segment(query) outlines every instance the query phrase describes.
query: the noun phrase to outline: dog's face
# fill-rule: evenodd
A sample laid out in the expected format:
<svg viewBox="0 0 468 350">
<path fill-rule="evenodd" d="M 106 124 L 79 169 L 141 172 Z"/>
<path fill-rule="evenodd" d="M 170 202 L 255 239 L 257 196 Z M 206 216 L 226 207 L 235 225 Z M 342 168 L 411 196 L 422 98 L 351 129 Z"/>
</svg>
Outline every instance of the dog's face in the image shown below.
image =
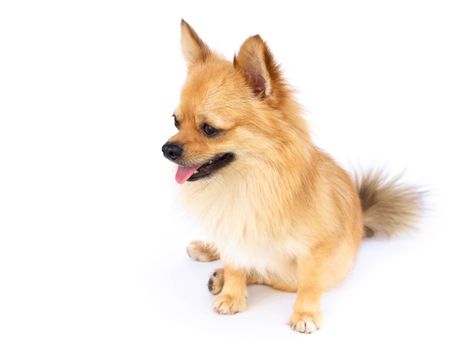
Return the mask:
<svg viewBox="0 0 468 350">
<path fill-rule="evenodd" d="M 239 171 L 240 165 L 259 158 L 266 152 L 271 151 L 271 143 L 285 135 L 285 118 L 274 118 L 282 112 L 278 108 L 286 94 L 280 74 L 266 45 L 258 35 L 246 40 L 233 62 L 227 61 L 211 51 L 186 22 L 182 21 L 182 50 L 188 66 L 188 76 L 181 93 L 180 102 L 173 115 L 175 128 L 179 131 L 168 140 L 162 149 L 164 156 L 178 165 L 176 180 L 181 184 L 187 181 L 197 181 L 228 172 L 235 162 Z"/>
<path fill-rule="evenodd" d="M 237 77 L 233 68 L 229 63 L 220 60 L 204 64 L 199 64 L 190 68 L 187 80 L 182 90 L 180 102 L 173 115 L 174 124 L 178 131 L 162 148 L 165 156 L 179 165 L 176 177 L 177 182 L 182 183 L 186 181 L 196 181 L 212 176 L 235 160 L 237 147 L 235 139 L 237 134 L 236 130 L 242 123 L 240 116 L 236 117 L 235 113 L 241 108 L 233 106 L 240 104 L 239 96 L 246 87 L 235 83 Z M 249 91 L 243 92 L 248 95 Z M 232 106 L 230 111 L 228 106 Z"/>
</svg>

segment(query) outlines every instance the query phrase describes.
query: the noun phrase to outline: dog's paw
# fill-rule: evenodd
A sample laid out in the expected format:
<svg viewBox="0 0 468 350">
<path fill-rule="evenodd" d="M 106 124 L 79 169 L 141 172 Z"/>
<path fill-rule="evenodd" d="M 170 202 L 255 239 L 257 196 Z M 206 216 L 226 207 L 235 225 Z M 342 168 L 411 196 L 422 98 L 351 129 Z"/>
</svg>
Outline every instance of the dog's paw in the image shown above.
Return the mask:
<svg viewBox="0 0 468 350">
<path fill-rule="evenodd" d="M 306 333 L 309 334 L 319 330 L 320 315 L 318 314 L 307 312 L 294 312 L 289 322 L 290 327 L 295 331 L 302 333 Z"/>
<path fill-rule="evenodd" d="M 201 241 L 192 241 L 186 248 L 188 255 L 193 259 L 197 261 L 205 262 L 209 262 L 214 261 L 219 259 L 219 255 L 216 248 L 212 244 Z"/>
<path fill-rule="evenodd" d="M 214 311 L 220 314 L 235 314 L 242 311 L 246 308 L 246 296 L 235 296 L 228 294 L 224 294 L 220 293 L 215 299 L 213 306 Z"/>
<path fill-rule="evenodd" d="M 210 277 L 208 281 L 208 291 L 214 295 L 218 295 L 222 290 L 224 283 L 224 269 L 220 268 L 215 270 Z"/>
</svg>

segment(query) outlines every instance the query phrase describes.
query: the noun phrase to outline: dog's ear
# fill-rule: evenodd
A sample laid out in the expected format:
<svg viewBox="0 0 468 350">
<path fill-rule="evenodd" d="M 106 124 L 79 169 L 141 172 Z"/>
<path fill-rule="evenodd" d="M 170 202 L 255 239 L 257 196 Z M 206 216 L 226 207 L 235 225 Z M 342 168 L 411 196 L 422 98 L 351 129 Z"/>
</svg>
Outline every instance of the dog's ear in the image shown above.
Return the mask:
<svg viewBox="0 0 468 350">
<path fill-rule="evenodd" d="M 211 54 L 211 52 L 207 45 L 203 42 L 192 27 L 186 22 L 182 18 L 181 23 L 181 46 L 184 57 L 189 67 L 196 63 L 204 62 Z"/>
<path fill-rule="evenodd" d="M 263 98 L 270 96 L 274 92 L 275 82 L 280 81 L 280 72 L 268 47 L 259 35 L 251 36 L 243 43 L 237 56 L 234 57 L 234 66 L 241 70 L 248 84 L 256 96 Z"/>
</svg>

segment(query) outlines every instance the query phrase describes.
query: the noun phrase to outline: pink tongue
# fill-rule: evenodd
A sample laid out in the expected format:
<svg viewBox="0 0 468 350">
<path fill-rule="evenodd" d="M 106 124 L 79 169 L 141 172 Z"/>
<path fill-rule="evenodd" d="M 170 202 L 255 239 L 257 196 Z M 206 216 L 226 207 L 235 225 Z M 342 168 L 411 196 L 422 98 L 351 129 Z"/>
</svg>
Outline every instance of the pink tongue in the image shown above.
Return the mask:
<svg viewBox="0 0 468 350">
<path fill-rule="evenodd" d="M 175 178 L 177 182 L 177 183 L 182 184 L 188 179 L 192 176 L 192 174 L 199 168 L 197 167 L 186 167 L 178 166 L 177 172 Z"/>
</svg>

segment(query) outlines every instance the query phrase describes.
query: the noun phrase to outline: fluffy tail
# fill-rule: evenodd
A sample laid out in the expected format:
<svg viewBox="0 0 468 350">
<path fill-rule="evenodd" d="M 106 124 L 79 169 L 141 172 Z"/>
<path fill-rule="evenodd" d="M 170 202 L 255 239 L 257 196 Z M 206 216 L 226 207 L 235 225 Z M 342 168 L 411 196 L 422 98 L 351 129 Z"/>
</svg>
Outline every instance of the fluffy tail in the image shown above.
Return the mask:
<svg viewBox="0 0 468 350">
<path fill-rule="evenodd" d="M 424 192 L 416 187 L 400 184 L 400 177 L 389 178 L 381 171 L 374 171 L 358 177 L 356 183 L 360 199 L 363 212 L 365 236 L 370 237 L 380 233 L 389 236 L 393 235 L 401 231 L 405 231 L 414 227 L 423 210 L 422 199 Z"/>
</svg>

